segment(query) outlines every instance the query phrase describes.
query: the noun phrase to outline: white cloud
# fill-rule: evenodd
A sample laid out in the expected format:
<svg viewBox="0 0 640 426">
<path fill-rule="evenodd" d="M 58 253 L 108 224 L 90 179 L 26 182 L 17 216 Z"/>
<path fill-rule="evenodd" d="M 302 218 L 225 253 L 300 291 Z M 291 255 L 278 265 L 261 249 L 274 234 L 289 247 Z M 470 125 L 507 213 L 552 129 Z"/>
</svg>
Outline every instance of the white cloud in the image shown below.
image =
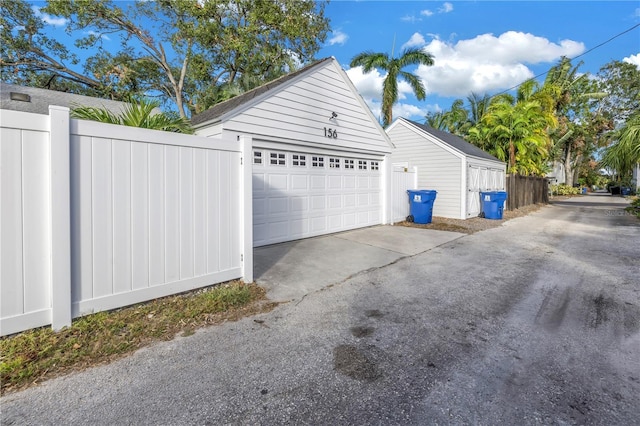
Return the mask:
<svg viewBox="0 0 640 426">
<path fill-rule="evenodd" d="M 525 33 L 510 31 L 496 37 L 491 34 L 483 34 L 471 39 L 457 41 L 444 41 L 434 36 L 427 44 L 422 34 L 414 33 L 402 47 L 424 46 L 425 50 L 434 55 L 434 65 L 430 67 L 420 66 L 415 70 L 411 70 L 422 79 L 428 95 L 433 94 L 444 97 L 466 97 L 472 92 L 483 94 L 511 88 L 534 76 L 528 65 L 542 63 L 553 63 L 563 56 L 573 57 L 585 51 L 584 43 L 565 39 L 556 44 L 544 38 Z M 379 117 L 382 86 L 385 75 L 376 70 L 364 75 L 360 66 L 347 70 L 348 75 L 373 112 Z M 438 106 L 415 106 L 409 103 L 399 102 L 394 109 L 394 116 L 423 116 L 428 110 L 438 111 Z M 398 86 L 399 100 L 406 100 L 412 92 L 408 84 L 401 80 Z M 626 62 L 636 63 L 640 62 L 640 54 L 625 58 Z"/>
<path fill-rule="evenodd" d="M 413 15 L 406 15 L 400 18 L 400 19 L 405 22 L 416 23 L 414 22 L 421 21 L 421 19 L 416 17 Z"/>
<path fill-rule="evenodd" d="M 453 4 L 448 2 L 444 2 L 446 3 L 443 3 L 442 7 L 438 9 L 438 12 L 441 13 L 448 13 L 452 11 L 453 11 Z"/>
<path fill-rule="evenodd" d="M 347 70 L 346 72 L 352 82 L 362 97 L 367 101 L 375 98 L 380 99 L 382 91 L 382 87 L 384 76 L 380 74 L 378 70 L 374 70 L 366 75 L 362 71 L 362 67 L 355 67 Z"/>
<path fill-rule="evenodd" d="M 401 46 L 401 49 L 404 49 L 414 47 L 419 47 L 423 46 L 427 43 L 426 42 L 424 38 L 420 33 L 416 32 L 411 37 L 408 41 Z"/>
<path fill-rule="evenodd" d="M 339 30 L 332 31 L 332 35 L 327 42 L 327 44 L 331 46 L 336 44 L 340 45 L 344 45 L 348 39 L 350 37 L 346 34 Z"/>
<path fill-rule="evenodd" d="M 91 30 L 84 33 L 86 34 L 94 36 L 95 36 L 104 40 L 110 41 L 110 38 L 105 34 L 101 34 Z"/>
<path fill-rule="evenodd" d="M 420 15 L 430 17 L 428 16 L 432 16 L 434 13 L 433 11 L 429 10 L 422 10 L 420 13 Z"/>
<path fill-rule="evenodd" d="M 41 7 L 37 6 L 32 6 L 32 9 L 37 17 L 38 17 L 45 23 L 49 25 L 58 26 L 65 26 L 68 21 L 66 18 L 59 17 L 55 17 L 51 15 L 41 12 Z"/>
<path fill-rule="evenodd" d="M 628 57 L 623 58 L 623 62 L 629 63 L 635 65 L 636 65 L 636 67 L 640 69 L 640 53 L 639 53 L 635 55 L 631 55 Z"/>
<path fill-rule="evenodd" d="M 471 39 L 455 42 L 446 42 L 436 39 L 425 45 L 425 50 L 434 55 L 434 65 L 430 67 L 420 66 L 415 73 L 424 80 L 428 93 L 436 93 L 442 96 L 467 96 L 471 91 L 482 93 L 508 88 L 516 85 L 533 76 L 533 72 L 525 65 L 554 61 L 563 56 L 573 57 L 583 52 L 585 48 L 583 43 L 563 39 L 558 45 L 544 38 L 525 33 L 510 31 L 496 37 L 491 34 L 483 34 Z"/>
</svg>

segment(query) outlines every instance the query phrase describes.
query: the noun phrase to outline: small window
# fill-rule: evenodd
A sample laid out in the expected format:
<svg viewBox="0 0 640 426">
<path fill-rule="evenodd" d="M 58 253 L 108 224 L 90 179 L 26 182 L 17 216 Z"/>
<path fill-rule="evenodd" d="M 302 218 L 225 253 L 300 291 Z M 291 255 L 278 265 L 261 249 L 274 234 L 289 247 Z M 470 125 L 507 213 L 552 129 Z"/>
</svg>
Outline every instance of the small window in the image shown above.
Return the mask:
<svg viewBox="0 0 640 426">
<path fill-rule="evenodd" d="M 367 170 L 367 161 L 365 160 L 358 160 L 358 169 L 361 170 Z"/>
<path fill-rule="evenodd" d="M 314 156 L 312 156 L 312 167 L 316 167 L 323 168 L 324 166 L 324 157 Z"/>
<path fill-rule="evenodd" d="M 292 165 L 295 166 L 302 167 L 306 167 L 306 155 L 298 154 L 292 154 Z"/>
<path fill-rule="evenodd" d="M 371 161 L 370 165 L 370 169 L 373 170 L 379 170 L 379 162 L 377 161 Z"/>
<path fill-rule="evenodd" d="M 270 153 L 270 164 L 273 165 L 282 165 L 282 166 L 286 165 L 285 154 L 283 153 L 272 153 L 274 152 Z"/>
<path fill-rule="evenodd" d="M 350 159 L 345 159 L 344 162 L 345 166 L 343 167 L 346 169 L 354 169 L 354 160 Z"/>
<path fill-rule="evenodd" d="M 338 169 L 340 168 L 340 159 L 338 158 L 329 158 L 329 168 Z"/>
<path fill-rule="evenodd" d="M 262 152 L 260 151 L 254 151 L 253 154 L 253 164 L 263 164 L 262 157 Z"/>
</svg>

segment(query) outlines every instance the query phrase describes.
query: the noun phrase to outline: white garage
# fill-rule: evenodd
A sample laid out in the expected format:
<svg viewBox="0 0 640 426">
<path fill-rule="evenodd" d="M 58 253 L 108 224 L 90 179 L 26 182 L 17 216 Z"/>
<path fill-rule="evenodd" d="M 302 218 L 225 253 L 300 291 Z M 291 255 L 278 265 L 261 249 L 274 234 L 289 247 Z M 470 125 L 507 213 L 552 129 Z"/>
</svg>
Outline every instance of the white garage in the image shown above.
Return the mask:
<svg viewBox="0 0 640 426">
<path fill-rule="evenodd" d="M 241 136 L 251 136 L 253 145 L 252 151 L 254 247 L 385 223 L 389 222 L 390 212 L 389 194 L 391 142 L 368 108 L 345 73 L 334 58 L 327 58 L 216 106 L 192 118 L 197 135 L 237 139 Z"/>
<path fill-rule="evenodd" d="M 419 189 L 434 189 L 438 192 L 433 211 L 435 216 L 463 219 L 477 216 L 481 212 L 480 191 L 491 191 L 504 190 L 505 182 L 506 164 L 488 153 L 456 136 L 400 117 L 389 126 L 387 132 L 394 146 L 392 157 L 393 164 L 405 167 L 413 167 L 417 168 Z"/>
</svg>

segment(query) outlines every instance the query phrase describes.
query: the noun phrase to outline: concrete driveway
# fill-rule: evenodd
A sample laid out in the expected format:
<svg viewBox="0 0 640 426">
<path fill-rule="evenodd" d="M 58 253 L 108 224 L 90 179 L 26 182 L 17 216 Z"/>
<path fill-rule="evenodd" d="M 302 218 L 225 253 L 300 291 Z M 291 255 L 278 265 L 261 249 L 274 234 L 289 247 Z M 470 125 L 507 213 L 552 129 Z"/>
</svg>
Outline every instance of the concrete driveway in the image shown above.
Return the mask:
<svg viewBox="0 0 640 426">
<path fill-rule="evenodd" d="M 254 277 L 258 284 L 267 289 L 268 298 L 278 301 L 298 300 L 306 295 L 336 283 L 342 282 L 359 273 L 390 264 L 402 258 L 419 254 L 466 235 L 461 233 L 395 226 L 377 226 L 351 231 L 262 247 L 254 249 Z"/>
</svg>

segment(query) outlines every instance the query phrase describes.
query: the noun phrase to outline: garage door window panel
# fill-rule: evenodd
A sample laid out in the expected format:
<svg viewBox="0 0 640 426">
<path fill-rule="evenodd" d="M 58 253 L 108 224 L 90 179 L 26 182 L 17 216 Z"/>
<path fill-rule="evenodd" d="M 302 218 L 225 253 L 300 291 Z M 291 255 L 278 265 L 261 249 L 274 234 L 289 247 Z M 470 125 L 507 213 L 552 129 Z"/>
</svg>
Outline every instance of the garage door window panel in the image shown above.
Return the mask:
<svg viewBox="0 0 640 426">
<path fill-rule="evenodd" d="M 300 154 L 292 154 L 292 165 L 295 167 L 306 167 L 306 155 Z"/>
<path fill-rule="evenodd" d="M 271 152 L 270 155 L 270 165 L 282 166 L 286 166 L 286 155 L 283 153 L 279 153 Z"/>
</svg>

